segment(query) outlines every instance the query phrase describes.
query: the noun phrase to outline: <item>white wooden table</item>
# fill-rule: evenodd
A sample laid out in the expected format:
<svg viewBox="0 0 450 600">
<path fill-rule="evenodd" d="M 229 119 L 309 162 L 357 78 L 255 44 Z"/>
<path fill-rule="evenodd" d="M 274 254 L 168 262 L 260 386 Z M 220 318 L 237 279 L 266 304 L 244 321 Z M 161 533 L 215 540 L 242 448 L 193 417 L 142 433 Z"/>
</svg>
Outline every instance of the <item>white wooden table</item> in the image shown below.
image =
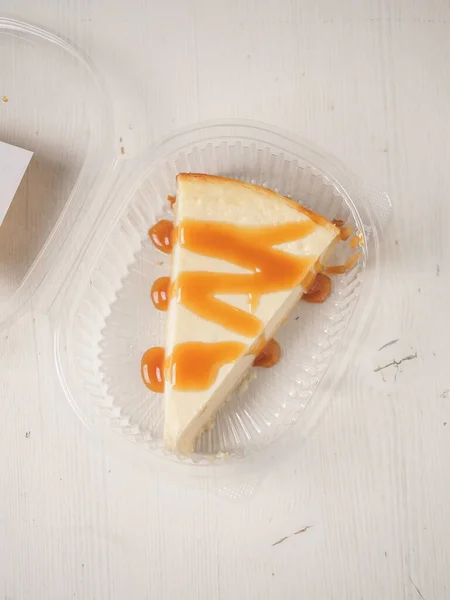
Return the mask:
<svg viewBox="0 0 450 600">
<path fill-rule="evenodd" d="M 132 154 L 168 132 L 195 121 L 221 117 L 248 117 L 274 123 L 309 139 L 338 156 L 360 176 L 391 194 L 395 209 L 385 246 L 384 292 L 370 332 L 314 433 L 277 471 L 270 471 L 251 500 L 235 504 L 202 490 L 170 487 L 155 473 L 144 473 L 125 456 L 116 456 L 104 445 L 95 443 L 67 406 L 54 374 L 49 322 L 33 308 L 0 337 L 0 597 L 6 600 L 100 600 L 266 600 L 447 600 L 450 596 L 450 454 L 449 285 L 450 163 L 450 6 L 447 0 L 126 0 L 36 0 L 2 0 L 0 10 L 42 25 L 80 44 L 103 72 L 114 101 L 117 145 Z M 417 358 L 376 372 L 375 368 L 417 353 Z"/>
</svg>

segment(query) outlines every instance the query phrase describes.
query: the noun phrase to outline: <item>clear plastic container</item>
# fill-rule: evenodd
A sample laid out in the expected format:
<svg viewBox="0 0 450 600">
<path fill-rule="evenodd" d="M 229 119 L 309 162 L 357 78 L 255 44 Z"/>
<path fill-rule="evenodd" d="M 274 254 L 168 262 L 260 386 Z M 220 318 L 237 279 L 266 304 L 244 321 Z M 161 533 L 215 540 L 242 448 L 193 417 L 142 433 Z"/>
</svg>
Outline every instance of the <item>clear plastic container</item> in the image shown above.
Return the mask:
<svg viewBox="0 0 450 600">
<path fill-rule="evenodd" d="M 256 123 L 223 121 L 195 127 L 168 138 L 125 165 L 119 179 L 102 201 L 104 209 L 100 220 L 92 226 L 80 263 L 62 297 L 60 316 L 56 323 L 56 353 L 59 375 L 69 401 L 84 422 L 94 428 L 103 425 L 145 450 L 150 457 L 164 459 L 165 468 L 174 469 L 178 476 L 216 471 L 223 464 L 237 473 L 239 463 L 245 463 L 245 470 L 266 455 L 268 447 L 273 456 L 273 443 L 297 423 L 302 431 L 311 424 L 333 384 L 338 380 L 369 315 L 378 290 L 381 228 L 389 215 L 390 203 L 385 195 L 361 186 L 332 159 L 308 144 L 271 127 Z M 217 415 L 214 427 L 200 439 L 194 454 L 188 458 L 166 453 L 163 448 L 163 406 L 161 396 L 146 390 L 140 378 L 140 359 L 146 348 L 164 344 L 165 314 L 155 310 L 150 301 L 149 290 L 155 278 L 169 273 L 169 260 L 154 248 L 148 237 L 148 229 L 161 218 L 171 218 L 167 194 L 174 194 L 176 173 L 187 171 L 224 175 L 264 185 L 296 200 L 331 219 L 342 219 L 361 235 L 360 260 L 351 272 L 333 277 L 333 295 L 322 305 L 300 303 L 277 336 L 283 350 L 283 359 L 274 369 L 258 370 L 256 378 L 233 394 Z M 342 244 L 333 262 L 340 264 L 353 250 Z"/>
<path fill-rule="evenodd" d="M 0 18 L 0 140 L 33 151 L 34 155 L 12 204 L 0 229 L 0 328 L 6 326 L 20 311 L 46 280 L 46 298 L 50 297 L 48 289 L 58 289 L 68 263 L 60 260 L 68 235 L 73 229 L 83 207 L 89 204 L 96 187 L 111 168 L 113 157 L 107 151 L 112 130 L 112 121 L 108 101 L 97 74 L 80 52 L 65 41 L 43 30 L 9 18 Z M 72 243 L 72 251 L 77 249 Z"/>
</svg>

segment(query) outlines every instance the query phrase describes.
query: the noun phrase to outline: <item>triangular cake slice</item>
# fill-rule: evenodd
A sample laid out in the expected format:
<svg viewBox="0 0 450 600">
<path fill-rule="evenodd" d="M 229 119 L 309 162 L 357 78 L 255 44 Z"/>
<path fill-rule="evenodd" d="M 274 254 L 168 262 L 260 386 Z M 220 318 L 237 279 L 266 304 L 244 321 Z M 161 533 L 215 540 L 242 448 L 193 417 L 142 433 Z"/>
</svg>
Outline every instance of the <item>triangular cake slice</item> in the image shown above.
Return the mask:
<svg viewBox="0 0 450 600">
<path fill-rule="evenodd" d="M 175 220 L 165 355 L 165 448 L 184 454 L 192 452 L 197 439 L 212 420 L 216 412 L 253 363 L 255 356 L 272 337 L 300 298 L 316 262 L 339 233 L 339 229 L 324 218 L 300 206 L 293 201 L 265 188 L 226 178 L 199 174 L 180 174 L 177 178 L 177 194 L 174 206 Z"/>
</svg>

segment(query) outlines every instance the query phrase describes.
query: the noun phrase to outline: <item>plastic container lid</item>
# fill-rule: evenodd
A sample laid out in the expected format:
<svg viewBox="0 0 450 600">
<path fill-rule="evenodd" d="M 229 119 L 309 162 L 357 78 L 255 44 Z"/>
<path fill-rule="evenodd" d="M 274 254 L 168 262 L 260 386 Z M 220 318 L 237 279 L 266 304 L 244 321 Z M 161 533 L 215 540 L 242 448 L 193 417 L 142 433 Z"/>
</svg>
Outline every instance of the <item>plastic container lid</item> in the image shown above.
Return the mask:
<svg viewBox="0 0 450 600">
<path fill-rule="evenodd" d="M 0 329 L 8 324 L 46 280 L 47 299 L 58 288 L 70 265 L 68 261 L 58 261 L 66 240 L 101 176 L 101 168 L 108 160 L 104 153 L 108 148 L 112 122 L 108 103 L 97 74 L 83 56 L 67 42 L 45 31 L 12 19 L 0 18 L 0 140 L 33 151 L 34 155 L 0 230 Z"/>
</svg>

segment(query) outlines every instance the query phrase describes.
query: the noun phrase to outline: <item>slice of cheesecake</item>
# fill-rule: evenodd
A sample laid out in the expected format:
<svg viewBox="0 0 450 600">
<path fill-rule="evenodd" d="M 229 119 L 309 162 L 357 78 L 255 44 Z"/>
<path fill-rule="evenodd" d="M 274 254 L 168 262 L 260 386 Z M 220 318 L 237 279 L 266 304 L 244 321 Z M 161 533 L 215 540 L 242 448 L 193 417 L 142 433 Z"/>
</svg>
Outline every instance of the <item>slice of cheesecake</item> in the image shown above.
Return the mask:
<svg viewBox="0 0 450 600">
<path fill-rule="evenodd" d="M 216 412 L 252 365 L 255 357 L 275 333 L 300 298 L 319 258 L 339 233 L 339 229 L 324 218 L 302 207 L 295 202 L 267 189 L 235 180 L 202 174 L 179 174 L 177 180 L 177 194 L 174 206 L 175 220 L 165 354 L 165 448 L 184 454 L 192 452 L 197 439 L 212 420 Z"/>
</svg>

